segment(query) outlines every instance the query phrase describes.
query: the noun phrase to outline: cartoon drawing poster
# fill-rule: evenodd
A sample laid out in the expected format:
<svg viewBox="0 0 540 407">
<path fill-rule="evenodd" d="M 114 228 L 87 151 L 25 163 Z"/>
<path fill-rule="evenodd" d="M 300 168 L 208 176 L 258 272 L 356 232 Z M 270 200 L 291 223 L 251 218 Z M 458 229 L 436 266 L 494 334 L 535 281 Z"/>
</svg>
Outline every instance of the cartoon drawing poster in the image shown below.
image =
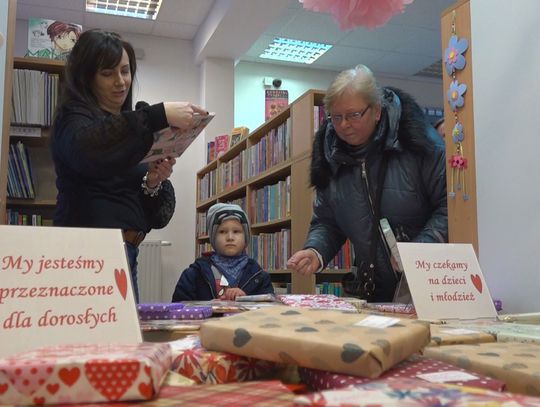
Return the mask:
<svg viewBox="0 0 540 407">
<path fill-rule="evenodd" d="M 82 32 L 82 26 L 78 24 L 68 23 L 52 20 L 37 18 L 30 18 L 28 21 L 28 48 L 26 56 L 62 60 L 66 59 Z"/>
</svg>

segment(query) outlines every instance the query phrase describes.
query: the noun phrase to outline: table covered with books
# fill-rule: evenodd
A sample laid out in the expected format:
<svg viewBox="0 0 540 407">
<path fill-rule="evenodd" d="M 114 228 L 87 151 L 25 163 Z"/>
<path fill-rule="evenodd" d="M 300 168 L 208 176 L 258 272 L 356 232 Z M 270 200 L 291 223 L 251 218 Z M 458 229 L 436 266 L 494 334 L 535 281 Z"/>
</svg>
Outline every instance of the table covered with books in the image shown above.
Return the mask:
<svg viewBox="0 0 540 407">
<path fill-rule="evenodd" d="M 540 405 L 540 345 L 537 325 L 496 321 L 449 322 L 417 320 L 413 305 L 397 304 L 361 304 L 331 295 L 281 295 L 271 301 L 228 302 L 220 301 L 165 304 L 139 304 L 138 309 L 144 344 L 104 346 L 65 345 L 40 349 L 0 360 L 0 404 L 29 404 L 126 405 L 130 404 L 163 406 L 182 405 L 247 405 L 254 406 L 299 405 L 450 405 Z"/>
</svg>

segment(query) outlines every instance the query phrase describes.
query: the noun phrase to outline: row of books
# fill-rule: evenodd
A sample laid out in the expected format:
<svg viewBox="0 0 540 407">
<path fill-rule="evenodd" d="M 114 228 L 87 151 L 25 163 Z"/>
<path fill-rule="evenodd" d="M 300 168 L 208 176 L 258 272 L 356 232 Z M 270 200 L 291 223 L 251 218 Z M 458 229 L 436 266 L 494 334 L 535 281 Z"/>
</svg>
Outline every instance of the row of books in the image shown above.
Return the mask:
<svg viewBox="0 0 540 407">
<path fill-rule="evenodd" d="M 286 264 L 291 254 L 291 233 L 290 229 L 282 229 L 281 231 L 273 233 L 261 233 L 257 235 L 252 235 L 248 250 L 248 255 L 257 261 L 264 270 L 283 270 L 287 268 Z"/>
<path fill-rule="evenodd" d="M 198 199 L 203 200 L 207 199 L 219 192 L 225 190 L 259 174 L 280 163 L 289 159 L 291 154 L 290 148 L 291 126 L 290 117 L 287 121 L 269 131 L 266 135 L 262 137 L 258 143 L 241 152 L 236 156 L 227 162 L 221 163 L 217 169 L 208 172 L 202 178 L 198 179 Z"/>
<path fill-rule="evenodd" d="M 285 218 L 290 216 L 291 202 L 291 177 L 287 176 L 285 180 L 272 185 L 267 185 L 259 189 L 251 191 L 250 210 L 251 219 L 252 224 L 272 221 Z"/>
<path fill-rule="evenodd" d="M 34 185 L 34 181 L 31 162 L 27 147 L 22 142 L 18 142 L 15 144 L 11 144 L 9 149 L 8 168 L 7 196 L 11 198 L 24 198 L 31 199 L 35 198 L 36 193 Z"/>
<path fill-rule="evenodd" d="M 44 218 L 39 214 L 27 214 L 16 211 L 8 208 L 6 211 L 6 224 L 11 225 L 21 225 L 44 226 L 52 226 L 52 219 Z"/>
<path fill-rule="evenodd" d="M 344 295 L 343 288 L 342 284 L 339 282 L 322 282 L 324 283 L 316 284 L 315 287 L 315 294 L 329 294 L 334 295 L 338 297 L 342 297 Z"/>
<path fill-rule="evenodd" d="M 349 240 L 347 240 L 344 244 L 340 250 L 332 260 L 327 264 L 327 269 L 349 269 L 353 266 L 354 262 L 354 250 Z"/>
<path fill-rule="evenodd" d="M 54 112 L 58 99 L 58 93 L 59 75 L 34 70 L 20 69 L 14 69 L 13 74 L 11 123 L 36 125 L 41 126 L 51 126 Z"/>
<path fill-rule="evenodd" d="M 316 133 L 326 118 L 326 112 L 324 106 L 314 106 L 314 117 L 313 115 L 314 121 L 314 130 Z"/>
</svg>

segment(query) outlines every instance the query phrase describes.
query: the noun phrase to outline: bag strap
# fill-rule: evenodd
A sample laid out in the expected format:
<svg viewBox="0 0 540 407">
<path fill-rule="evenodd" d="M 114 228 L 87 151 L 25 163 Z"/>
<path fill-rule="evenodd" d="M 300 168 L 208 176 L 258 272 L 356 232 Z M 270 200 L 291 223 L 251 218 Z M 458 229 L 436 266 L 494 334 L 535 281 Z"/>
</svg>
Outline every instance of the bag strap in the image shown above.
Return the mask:
<svg viewBox="0 0 540 407">
<path fill-rule="evenodd" d="M 367 182 L 366 187 L 371 206 L 372 224 L 372 232 L 367 271 L 365 269 L 363 278 L 365 276 L 364 287 L 366 293 L 371 293 L 375 290 L 374 278 L 376 254 L 379 241 L 379 231 L 380 209 L 383 187 L 388 165 L 388 153 L 384 153 L 380 163 L 378 171 L 376 190 L 374 195 L 373 190 Z"/>
</svg>

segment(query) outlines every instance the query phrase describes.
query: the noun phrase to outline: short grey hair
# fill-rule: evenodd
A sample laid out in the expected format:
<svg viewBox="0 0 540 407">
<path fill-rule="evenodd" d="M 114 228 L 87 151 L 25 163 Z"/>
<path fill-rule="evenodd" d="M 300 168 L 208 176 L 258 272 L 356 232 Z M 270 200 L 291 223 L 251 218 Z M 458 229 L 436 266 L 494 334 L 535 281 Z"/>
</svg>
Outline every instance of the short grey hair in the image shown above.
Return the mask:
<svg viewBox="0 0 540 407">
<path fill-rule="evenodd" d="M 325 109 L 330 114 L 331 108 L 335 101 L 346 92 L 350 92 L 359 96 L 366 100 L 369 105 L 378 105 L 382 104 L 383 96 L 382 91 L 375 78 L 373 73 L 367 66 L 360 64 L 354 68 L 343 71 L 337 75 L 329 87 L 323 100 Z"/>
</svg>

